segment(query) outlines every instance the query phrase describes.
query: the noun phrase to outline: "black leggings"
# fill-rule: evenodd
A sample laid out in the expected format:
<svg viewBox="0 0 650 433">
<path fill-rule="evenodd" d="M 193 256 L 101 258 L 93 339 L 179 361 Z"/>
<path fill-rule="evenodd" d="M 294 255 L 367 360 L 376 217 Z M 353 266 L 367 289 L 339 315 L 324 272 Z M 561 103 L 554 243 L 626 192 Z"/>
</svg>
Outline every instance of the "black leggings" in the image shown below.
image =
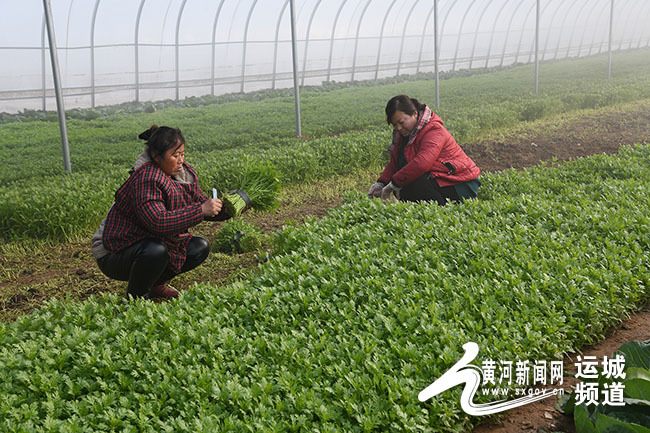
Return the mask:
<svg viewBox="0 0 650 433">
<path fill-rule="evenodd" d="M 104 274 L 113 279 L 123 281 L 128 281 L 127 294 L 136 297 L 146 296 L 152 287 L 163 284 L 175 276 L 193 269 L 203 262 L 207 258 L 210 249 L 208 243 L 203 237 L 193 236 L 188 245 L 186 259 L 178 274 L 173 273 L 167 266 L 169 259 L 168 251 L 166 245 L 158 239 L 146 238 L 116 253 L 110 253 L 98 260 L 99 267 Z"/>
<path fill-rule="evenodd" d="M 399 192 L 399 196 L 400 201 L 407 201 L 411 202 L 420 201 L 436 201 L 440 206 L 444 206 L 448 200 L 458 202 L 460 199 L 454 186 L 450 186 L 440 187 L 435 179 L 430 176 L 427 172 L 411 183 L 403 187 Z"/>
</svg>

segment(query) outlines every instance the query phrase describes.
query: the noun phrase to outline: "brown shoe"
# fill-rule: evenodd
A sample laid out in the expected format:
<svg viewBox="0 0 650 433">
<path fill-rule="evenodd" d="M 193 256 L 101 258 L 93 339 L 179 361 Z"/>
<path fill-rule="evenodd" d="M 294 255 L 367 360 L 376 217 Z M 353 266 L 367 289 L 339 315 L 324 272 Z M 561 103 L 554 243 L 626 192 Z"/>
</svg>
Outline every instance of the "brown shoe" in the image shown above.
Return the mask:
<svg viewBox="0 0 650 433">
<path fill-rule="evenodd" d="M 179 291 L 168 286 L 163 284 L 158 286 L 152 287 L 149 292 L 150 297 L 153 298 L 157 297 L 160 298 L 179 298 Z"/>
</svg>

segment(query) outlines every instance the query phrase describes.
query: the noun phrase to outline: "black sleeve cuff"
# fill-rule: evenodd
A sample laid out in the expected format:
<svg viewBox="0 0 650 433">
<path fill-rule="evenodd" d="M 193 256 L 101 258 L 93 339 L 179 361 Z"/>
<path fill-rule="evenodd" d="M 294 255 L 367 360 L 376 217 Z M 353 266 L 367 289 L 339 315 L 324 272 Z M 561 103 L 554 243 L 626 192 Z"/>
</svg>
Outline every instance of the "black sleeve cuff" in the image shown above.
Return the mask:
<svg viewBox="0 0 650 433">
<path fill-rule="evenodd" d="M 229 214 L 226 211 L 225 206 L 219 213 L 213 216 L 205 217 L 204 218 L 205 221 L 225 221 L 233 217 Z"/>
</svg>

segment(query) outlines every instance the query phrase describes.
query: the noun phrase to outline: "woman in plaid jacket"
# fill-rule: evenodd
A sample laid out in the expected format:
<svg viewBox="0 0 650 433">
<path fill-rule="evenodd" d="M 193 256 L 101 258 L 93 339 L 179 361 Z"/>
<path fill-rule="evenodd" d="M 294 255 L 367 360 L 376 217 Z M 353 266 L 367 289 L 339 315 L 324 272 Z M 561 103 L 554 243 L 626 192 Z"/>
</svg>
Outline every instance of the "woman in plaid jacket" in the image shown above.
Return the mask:
<svg viewBox="0 0 650 433">
<path fill-rule="evenodd" d="M 127 294 L 136 297 L 153 297 L 176 298 L 180 292 L 164 284 L 176 275 L 193 269 L 204 261 L 209 253 L 209 243 L 203 238 L 189 234 L 187 230 L 205 220 L 224 220 L 229 218 L 221 212 L 222 202 L 217 199 L 208 198 L 198 185 L 198 178 L 193 168 L 184 162 L 185 140 L 180 130 L 167 127 L 153 126 L 138 137 L 147 141 L 147 149 L 138 157 L 130 176 L 115 194 L 115 201 L 93 239 L 93 253 L 102 272 L 112 279 L 128 281 Z"/>
<path fill-rule="evenodd" d="M 476 197 L 480 183 L 479 178 L 480 170 L 476 165 L 463 151 L 449 132 L 443 125 L 442 119 L 416 99 L 403 95 L 398 95 L 389 100 L 386 107 L 386 121 L 394 128 L 392 144 L 389 148 L 390 161 L 377 181 L 370 189 L 368 197 L 381 197 L 386 200 L 393 194 L 402 201 L 435 201 L 440 205 L 445 205 L 448 200 L 461 201 L 465 198 Z"/>
</svg>

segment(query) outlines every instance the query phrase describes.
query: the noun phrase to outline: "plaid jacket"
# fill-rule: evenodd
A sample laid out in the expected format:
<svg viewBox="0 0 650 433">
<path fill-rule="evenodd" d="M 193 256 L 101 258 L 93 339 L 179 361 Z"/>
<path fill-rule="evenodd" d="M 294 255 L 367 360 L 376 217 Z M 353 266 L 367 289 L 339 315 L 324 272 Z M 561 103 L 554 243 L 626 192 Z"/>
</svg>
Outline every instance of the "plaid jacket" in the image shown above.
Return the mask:
<svg viewBox="0 0 650 433">
<path fill-rule="evenodd" d="M 201 206 L 208 198 L 199 187 L 195 171 L 188 164 L 184 163 L 184 168 L 194 178 L 194 182 L 188 183 L 177 182 L 168 176 L 153 163 L 149 162 L 137 168 L 115 194 L 115 202 L 107 216 L 103 236 L 103 243 L 106 249 L 112 252 L 117 252 L 145 238 L 153 238 L 162 240 L 168 248 L 169 258 L 168 266 L 174 273 L 178 273 L 185 261 L 187 246 L 191 238 L 188 229 L 204 221 Z"/>
</svg>

